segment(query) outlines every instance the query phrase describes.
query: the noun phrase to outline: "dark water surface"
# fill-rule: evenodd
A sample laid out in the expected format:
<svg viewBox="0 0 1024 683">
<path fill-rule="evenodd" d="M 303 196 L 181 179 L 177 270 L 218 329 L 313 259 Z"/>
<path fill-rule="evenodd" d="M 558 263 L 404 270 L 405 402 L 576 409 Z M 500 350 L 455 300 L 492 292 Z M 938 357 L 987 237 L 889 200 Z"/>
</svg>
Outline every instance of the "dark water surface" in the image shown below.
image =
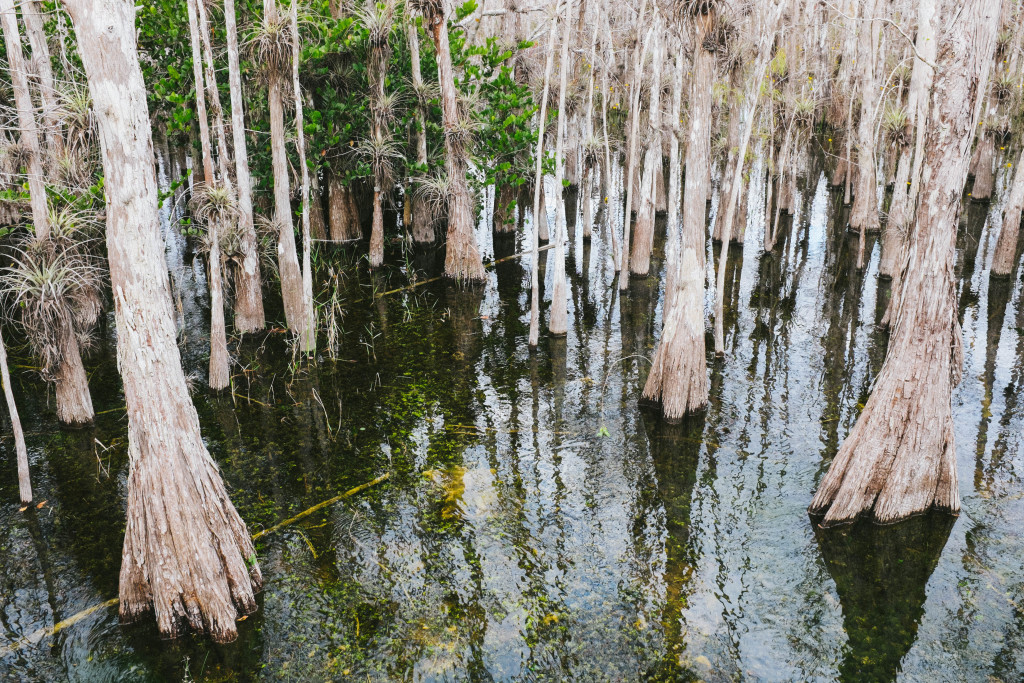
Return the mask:
<svg viewBox="0 0 1024 683">
<path fill-rule="evenodd" d="M 314 365 L 294 364 L 281 333 L 249 339 L 238 347 L 232 395 L 210 396 L 205 387 L 207 303 L 202 265 L 172 233 L 168 252 L 181 312 L 185 369 L 198 377 L 194 394 L 204 433 L 241 514 L 254 532 L 388 471 L 389 481 L 259 540 L 258 551 L 266 582 L 258 613 L 241 623 L 238 642 L 217 647 L 201 636 L 162 642 L 150 622 L 123 628 L 113 607 L 102 608 L 51 636 L 21 640 L 117 595 L 125 503 L 126 427 L 110 332 L 102 332 L 88 367 L 98 416 L 96 428 L 74 433 L 58 429 L 52 403 L 29 368 L 14 368 L 39 508 L 19 513 L 13 445 L 6 426 L 0 447 L 0 681 L 74 680 L 669 681 L 679 680 L 1016 681 L 1024 678 L 1024 484 L 1021 471 L 1024 322 L 1020 278 L 992 279 L 987 270 L 998 232 L 999 203 L 967 205 L 961 222 L 957 268 L 965 347 L 965 376 L 953 399 L 963 513 L 956 519 L 931 514 L 894 527 L 817 528 L 804 510 L 866 397 L 883 359 L 886 337 L 877 327 L 888 294 L 877 278 L 878 242 L 863 276 L 853 268 L 857 237 L 846 235 L 843 211 L 816 168 L 801 181 L 801 206 L 771 255 L 760 254 L 760 217 L 753 212 L 746 247 L 729 250 L 725 362 L 711 362 L 711 404 L 705 415 L 671 426 L 637 403 L 661 324 L 662 255 L 657 253 L 651 276 L 618 295 L 603 231 L 571 250 L 569 333 L 528 352 L 529 258 L 507 261 L 490 270 L 486 285 L 468 291 L 442 282 L 373 300 L 373 292 L 403 285 L 410 267 L 424 276 L 439 272 L 444 256 L 430 251 L 372 277 L 345 250 L 317 253 L 322 282 L 330 265 L 342 286 L 341 339 L 336 361 L 324 350 Z M 489 257 L 526 249 L 528 240 L 495 242 L 483 228 Z M 33 364 L 16 349 L 13 364 Z"/>
</svg>

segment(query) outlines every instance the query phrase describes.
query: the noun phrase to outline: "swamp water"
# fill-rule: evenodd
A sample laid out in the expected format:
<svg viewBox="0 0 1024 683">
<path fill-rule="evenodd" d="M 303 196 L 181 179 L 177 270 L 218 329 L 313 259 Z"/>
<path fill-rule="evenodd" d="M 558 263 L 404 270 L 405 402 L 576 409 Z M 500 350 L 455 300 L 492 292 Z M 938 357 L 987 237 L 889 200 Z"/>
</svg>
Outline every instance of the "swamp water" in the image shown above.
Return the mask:
<svg viewBox="0 0 1024 683">
<path fill-rule="evenodd" d="M 257 613 L 241 623 L 238 641 L 218 647 L 202 636 L 163 642 L 151 622 L 119 626 L 115 607 L 103 606 L 51 635 L 44 629 L 116 597 L 124 519 L 127 432 L 110 331 L 101 330 L 89 366 L 98 419 L 93 430 L 62 431 L 23 350 L 13 350 L 14 382 L 25 425 L 38 508 L 19 513 L 13 444 L 5 426 L 0 447 L 0 681 L 326 681 L 675 681 L 679 680 L 1016 681 L 1024 677 L 1024 483 L 1021 470 L 1024 321 L 1020 278 L 992 279 L 987 270 L 998 232 L 999 204 L 965 204 L 957 256 L 966 371 L 953 399 L 963 513 L 956 519 L 931 514 L 894 527 L 855 526 L 822 531 L 805 513 L 814 490 L 863 404 L 883 360 L 886 336 L 877 329 L 887 294 L 876 278 L 880 244 L 871 237 L 871 261 L 863 276 L 853 268 L 857 238 L 846 234 L 843 211 L 818 168 L 801 181 L 800 207 L 771 255 L 761 255 L 759 217 L 752 216 L 746 247 L 729 250 L 725 362 L 711 361 L 711 404 L 705 415 L 672 425 L 637 403 L 661 324 L 661 244 L 649 277 L 619 295 L 603 230 L 569 250 L 569 334 L 527 351 L 530 259 L 511 259 L 489 269 L 487 285 L 469 290 L 438 282 L 377 298 L 373 295 L 440 271 L 444 255 L 432 250 L 372 277 L 353 263 L 352 249 L 317 253 L 321 283 L 336 275 L 342 312 L 337 361 L 324 349 L 313 365 L 293 364 L 282 333 L 261 334 L 237 347 L 232 393 L 211 397 L 205 389 L 207 298 L 201 259 L 189 257 L 182 238 L 168 234 L 186 370 L 199 378 L 194 396 L 207 442 L 244 520 L 254 533 L 386 472 L 390 479 L 260 539 L 257 548 L 266 583 Z M 497 241 L 481 228 L 487 257 L 502 257 L 528 248 L 528 239 Z"/>
</svg>

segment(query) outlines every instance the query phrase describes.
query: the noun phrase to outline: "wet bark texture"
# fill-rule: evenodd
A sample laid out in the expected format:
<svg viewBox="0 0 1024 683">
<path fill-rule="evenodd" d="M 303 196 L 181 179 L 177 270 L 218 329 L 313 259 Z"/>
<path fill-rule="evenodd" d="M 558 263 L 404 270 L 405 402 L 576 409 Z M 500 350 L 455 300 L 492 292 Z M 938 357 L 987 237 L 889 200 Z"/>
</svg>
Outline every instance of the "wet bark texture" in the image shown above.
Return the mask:
<svg viewBox="0 0 1024 683">
<path fill-rule="evenodd" d="M 144 85 L 136 51 L 133 4 L 126 0 L 66 0 L 65 4 L 73 20 L 93 102 L 101 144 L 107 196 L 107 244 L 117 328 L 118 365 L 123 379 L 128 418 L 129 464 L 126 527 L 120 581 L 121 619 L 132 622 L 153 609 L 161 635 L 172 637 L 180 634 L 185 623 L 221 642 L 236 638 L 236 617 L 256 610 L 255 593 L 263 584 L 250 535 L 231 502 L 217 468 L 203 442 L 198 417 L 187 390 L 177 344 L 163 244 L 158 225 L 156 176 Z"/>
<path fill-rule="evenodd" d="M 956 233 L 963 185 L 966 181 L 972 138 L 977 125 L 978 93 L 984 91 L 999 9 L 982 0 L 971 0 L 962 6 L 954 0 L 940 2 L 939 17 L 948 18 L 958 13 L 957 21 L 944 21 L 938 49 L 940 69 L 932 95 L 932 110 L 929 116 L 920 202 L 909 245 L 888 352 L 870 398 L 825 475 L 811 504 L 811 511 L 825 513 L 824 524 L 849 522 L 869 512 L 878 523 L 895 522 L 933 507 L 956 513 L 960 508 L 950 399 L 962 372 L 962 343 L 957 311 L 954 274 Z"/>
</svg>

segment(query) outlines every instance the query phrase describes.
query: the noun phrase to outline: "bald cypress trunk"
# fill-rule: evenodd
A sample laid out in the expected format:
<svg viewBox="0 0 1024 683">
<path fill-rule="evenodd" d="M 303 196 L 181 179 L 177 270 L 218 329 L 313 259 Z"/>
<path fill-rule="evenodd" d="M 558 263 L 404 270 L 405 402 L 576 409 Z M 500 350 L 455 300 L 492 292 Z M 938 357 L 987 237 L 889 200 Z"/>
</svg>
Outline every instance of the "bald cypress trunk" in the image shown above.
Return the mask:
<svg viewBox="0 0 1024 683">
<path fill-rule="evenodd" d="M 962 373 L 962 342 L 957 310 L 954 273 L 956 232 L 973 135 L 976 129 L 978 92 L 984 92 L 999 10 L 984 0 L 942 0 L 938 14 L 940 67 L 932 94 L 932 106 L 926 136 L 921 195 L 906 261 L 887 355 L 871 395 L 821 483 L 810 507 L 813 512 L 825 513 L 825 524 L 849 522 L 868 512 L 878 522 L 893 522 L 934 507 L 956 513 L 960 508 L 950 396 Z"/>
<path fill-rule="evenodd" d="M 315 352 L 317 331 L 312 288 L 311 255 L 312 245 L 310 223 L 310 209 L 309 204 L 310 182 L 305 150 L 304 116 L 301 85 L 299 76 L 300 40 L 296 1 L 291 2 L 290 11 L 292 46 L 292 85 L 295 109 L 296 145 L 300 170 L 301 185 L 300 192 L 303 252 L 301 279 L 301 300 L 303 321 L 297 333 L 301 351 L 308 354 Z"/>
<path fill-rule="evenodd" d="M 351 188 L 343 184 L 340 174 L 332 170 L 328 177 L 328 221 L 331 240 L 335 242 L 347 242 L 359 240 L 362 236 L 358 214 L 355 207 Z"/>
<path fill-rule="evenodd" d="M 291 205 L 289 172 L 285 143 L 286 135 L 285 130 L 282 85 L 284 77 L 277 64 L 268 65 L 268 97 L 271 140 L 272 166 L 274 182 L 274 216 L 278 231 L 278 267 L 281 284 L 286 324 L 293 333 L 300 336 L 304 333 L 303 289 L 302 276 L 298 261 Z M 275 0 L 264 0 L 264 21 L 279 21 L 279 9 Z"/>
<path fill-rule="evenodd" d="M 645 277 L 649 272 L 654 233 L 656 206 L 657 178 L 663 174 L 661 122 L 661 87 L 660 76 L 662 60 L 657 27 L 652 55 L 653 72 L 651 78 L 649 109 L 649 131 L 639 195 L 639 202 L 630 259 L 630 275 Z"/>
<path fill-rule="evenodd" d="M 467 152 L 465 148 L 467 141 L 462 134 L 447 27 L 447 12 L 441 2 L 431 2 L 424 9 L 424 18 L 434 40 L 440 90 L 445 140 L 445 165 L 451 188 L 448 200 L 448 225 L 445 267 L 445 276 L 460 281 L 479 281 L 485 279 L 485 272 L 473 229 L 473 208 L 467 180 Z"/>
<path fill-rule="evenodd" d="M 237 634 L 235 619 L 256 609 L 254 594 L 263 583 L 250 535 L 235 509 L 202 438 L 197 414 L 188 393 L 177 345 L 163 245 L 158 225 L 156 177 L 145 90 L 135 45 L 134 5 L 127 0 L 64 0 L 72 18 L 93 101 L 101 144 L 107 203 L 107 244 L 117 328 L 118 365 L 123 379 L 128 420 L 129 456 L 127 519 L 120 582 L 120 614 L 124 621 L 134 621 L 153 609 L 161 635 L 173 637 L 181 633 L 185 623 L 219 641 L 231 641 Z"/>
<path fill-rule="evenodd" d="M 13 0 L 0 0 L 0 12 L 8 62 L 11 77 L 21 143 L 26 159 L 26 166 L 34 233 L 38 239 L 46 239 L 49 235 L 48 209 L 37 124 L 29 88 L 27 66 L 24 56 Z"/>
<path fill-rule="evenodd" d="M 22 15 L 26 28 L 26 33 L 31 49 L 37 71 L 36 75 L 39 81 L 39 90 L 44 126 L 44 134 L 53 148 L 61 143 L 60 121 L 57 112 L 58 105 L 50 54 L 44 27 L 44 20 L 38 0 L 21 0 Z"/>
<path fill-rule="evenodd" d="M 863 9 L 863 20 L 859 22 L 857 62 L 861 109 L 856 138 L 857 187 L 854 191 L 854 197 L 850 220 L 850 228 L 861 233 L 858 267 L 864 268 L 864 257 L 863 250 L 866 239 L 864 233 L 868 231 L 877 231 L 879 227 L 875 162 L 875 111 L 878 98 L 878 80 L 876 72 L 877 39 L 881 22 L 877 20 L 878 9 L 876 0 L 866 0 Z"/>
<path fill-rule="evenodd" d="M 706 204 L 710 189 L 710 145 L 712 88 L 715 70 L 715 55 L 705 49 L 704 40 L 714 21 L 711 13 L 695 17 L 695 44 L 699 46 L 695 51 L 690 86 L 690 133 L 686 153 L 686 177 L 683 207 L 680 267 L 673 293 L 675 299 L 669 307 L 661 338 L 652 360 L 652 367 L 643 391 L 643 399 L 660 403 L 665 418 L 676 419 L 705 408 L 708 401 L 708 384 L 705 352 L 704 297 L 706 236 Z"/>
<path fill-rule="evenodd" d="M 992 265 L 992 273 L 996 275 L 1007 275 L 1012 272 L 1016 259 L 1022 215 L 1024 208 L 1024 148 L 1016 165 L 1010 192 L 1003 210 L 1001 231 L 998 238 Z"/>
<path fill-rule="evenodd" d="M 226 178 L 225 140 L 222 116 L 219 116 L 219 98 L 213 78 L 212 53 L 206 41 L 200 36 L 208 30 L 202 0 L 188 0 L 187 5 L 192 51 L 197 115 L 199 119 L 205 183 L 208 190 L 216 186 L 225 186 Z M 209 257 L 208 285 L 210 297 L 210 356 L 208 372 L 209 389 L 220 391 L 229 386 L 229 362 L 223 306 L 223 291 L 221 273 L 220 233 L 224 226 L 220 225 L 219 212 L 208 221 L 207 230 L 210 248 Z M 211 98 L 217 124 L 220 168 L 220 180 L 215 177 L 206 101 L 207 93 Z M 206 58 L 202 57 L 201 46 L 202 41 L 206 43 Z"/>
<path fill-rule="evenodd" d="M 428 160 L 427 149 L 427 135 L 425 127 L 428 116 L 420 61 L 419 36 L 416 24 L 409 18 L 407 22 L 408 43 L 411 57 L 411 71 L 416 100 L 416 112 L 414 121 L 417 165 L 426 166 Z M 435 234 L 430 214 L 422 199 L 417 194 L 414 187 L 411 198 L 413 240 L 419 244 L 428 244 L 434 242 Z"/>
<path fill-rule="evenodd" d="M 544 209 L 543 202 L 544 193 L 542 168 L 547 115 L 547 105 L 553 59 L 553 51 L 557 25 L 557 14 L 552 18 L 549 34 L 540 110 L 538 137 L 534 156 L 535 162 L 533 213 L 535 225 L 532 231 L 531 248 L 531 308 L 528 343 L 531 348 L 537 347 L 539 340 L 539 311 L 540 307 L 539 296 L 539 242 L 541 238 L 539 218 Z"/>
<path fill-rule="evenodd" d="M 563 22 L 563 28 L 560 57 L 560 80 L 555 155 L 556 164 L 555 183 L 557 201 L 554 241 L 551 257 L 554 263 L 554 271 L 552 281 L 552 301 L 549 318 L 549 332 L 553 335 L 562 335 L 567 333 L 567 306 L 568 298 L 565 267 L 565 246 L 567 239 L 567 219 L 565 209 L 565 202 L 561 194 L 566 165 L 566 129 L 568 113 L 565 109 L 566 92 L 570 65 L 569 60 L 570 26 L 569 13 L 572 7 L 572 0 L 567 0 Z"/>
<path fill-rule="evenodd" d="M 265 316 L 262 295 L 262 279 L 253 214 L 251 180 L 248 161 L 238 43 L 234 0 L 225 0 L 225 21 L 227 37 L 228 69 L 231 105 L 233 146 L 235 166 L 235 184 L 238 196 L 239 212 L 238 219 L 239 243 L 242 259 L 235 272 L 234 324 L 240 333 L 253 332 L 265 326 Z"/>
</svg>

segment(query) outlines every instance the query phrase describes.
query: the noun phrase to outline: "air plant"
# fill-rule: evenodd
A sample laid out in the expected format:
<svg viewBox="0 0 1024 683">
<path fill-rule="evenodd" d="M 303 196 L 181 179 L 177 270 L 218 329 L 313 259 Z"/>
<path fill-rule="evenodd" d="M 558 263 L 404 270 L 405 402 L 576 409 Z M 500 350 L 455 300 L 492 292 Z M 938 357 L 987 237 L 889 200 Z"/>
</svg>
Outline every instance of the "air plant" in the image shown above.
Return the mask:
<svg viewBox="0 0 1024 683">
<path fill-rule="evenodd" d="M 882 122 L 882 127 L 887 140 L 892 144 L 896 144 L 901 145 L 909 143 L 910 135 L 908 128 L 909 120 L 907 112 L 903 107 L 895 105 L 888 105 L 883 113 Z"/>
<path fill-rule="evenodd" d="M 88 253 L 83 241 L 72 242 L 67 240 L 45 239 L 29 236 L 13 252 L 11 265 L 0 271 L 8 314 L 18 318 L 27 335 L 33 350 L 40 360 L 44 377 L 53 379 L 63 357 L 66 337 L 70 334 L 76 337 L 80 346 L 88 342 L 88 334 L 101 309 L 99 293 L 103 272 Z"/>
<path fill-rule="evenodd" d="M 80 152 L 84 152 L 90 147 L 94 125 L 91 97 L 87 88 L 77 84 L 71 84 L 61 90 L 58 94 L 58 102 L 57 117 L 65 129 L 65 139 L 68 146 Z"/>
<path fill-rule="evenodd" d="M 208 226 L 216 224 L 222 254 L 226 254 L 223 242 L 226 234 L 236 231 L 238 212 L 237 200 L 229 187 L 222 183 L 197 183 L 193 189 L 192 197 L 189 202 L 189 207 L 194 218 L 199 222 Z M 209 240 L 210 231 L 206 232 L 201 242 L 200 250 L 205 253 L 209 253 L 212 246 Z"/>
<path fill-rule="evenodd" d="M 359 142 L 354 149 L 355 155 L 370 166 L 376 182 L 382 190 L 394 184 L 396 177 L 397 163 L 404 158 L 401 149 L 388 132 L 379 132 L 370 135 Z"/>
<path fill-rule="evenodd" d="M 816 101 L 812 98 L 808 97 L 798 97 L 793 103 L 792 113 L 796 121 L 805 125 L 812 125 L 817 105 Z"/>
<path fill-rule="evenodd" d="M 415 189 L 416 196 L 427 211 L 434 222 L 446 214 L 449 200 L 452 193 L 452 181 L 447 175 L 438 173 L 421 177 Z"/>
</svg>

